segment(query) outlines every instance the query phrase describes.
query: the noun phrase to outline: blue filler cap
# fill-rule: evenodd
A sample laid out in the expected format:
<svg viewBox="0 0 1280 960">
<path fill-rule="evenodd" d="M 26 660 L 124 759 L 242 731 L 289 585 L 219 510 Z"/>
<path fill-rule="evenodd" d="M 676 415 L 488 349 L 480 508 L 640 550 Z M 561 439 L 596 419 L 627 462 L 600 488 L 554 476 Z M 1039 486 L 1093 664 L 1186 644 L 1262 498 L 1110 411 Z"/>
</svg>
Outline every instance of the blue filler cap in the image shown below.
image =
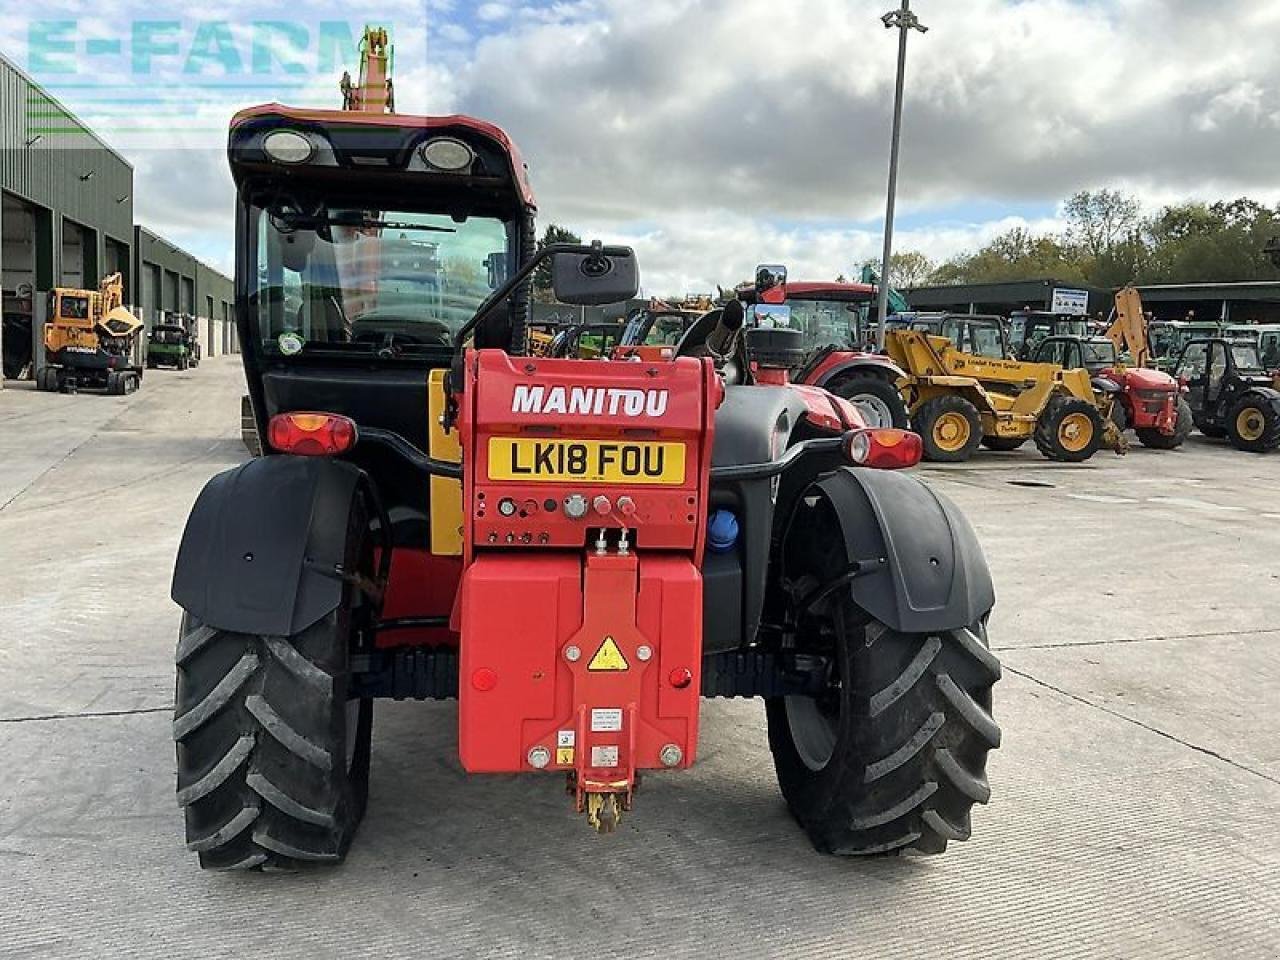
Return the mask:
<svg viewBox="0 0 1280 960">
<path fill-rule="evenodd" d="M 711 514 L 708 521 L 708 549 L 715 553 L 726 553 L 733 549 L 739 537 L 739 523 L 735 515 L 730 510 L 718 509 Z"/>
</svg>

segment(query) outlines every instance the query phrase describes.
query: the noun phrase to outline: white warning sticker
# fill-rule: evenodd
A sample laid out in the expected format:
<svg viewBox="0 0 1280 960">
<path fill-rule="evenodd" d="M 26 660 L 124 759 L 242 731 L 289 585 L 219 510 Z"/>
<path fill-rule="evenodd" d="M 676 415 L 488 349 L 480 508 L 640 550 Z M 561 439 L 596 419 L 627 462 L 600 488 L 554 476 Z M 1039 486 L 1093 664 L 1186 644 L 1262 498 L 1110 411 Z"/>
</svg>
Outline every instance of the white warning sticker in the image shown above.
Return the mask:
<svg viewBox="0 0 1280 960">
<path fill-rule="evenodd" d="M 604 745 L 602 746 L 592 746 L 591 751 L 591 766 L 599 768 L 614 767 L 618 766 L 619 748 L 615 745 Z"/>
<path fill-rule="evenodd" d="M 591 732 L 616 732 L 622 730 L 622 708 L 597 708 L 591 710 Z"/>
<path fill-rule="evenodd" d="M 571 729 L 559 730 L 557 734 L 557 746 L 561 748 L 575 746 L 575 731 Z"/>
</svg>

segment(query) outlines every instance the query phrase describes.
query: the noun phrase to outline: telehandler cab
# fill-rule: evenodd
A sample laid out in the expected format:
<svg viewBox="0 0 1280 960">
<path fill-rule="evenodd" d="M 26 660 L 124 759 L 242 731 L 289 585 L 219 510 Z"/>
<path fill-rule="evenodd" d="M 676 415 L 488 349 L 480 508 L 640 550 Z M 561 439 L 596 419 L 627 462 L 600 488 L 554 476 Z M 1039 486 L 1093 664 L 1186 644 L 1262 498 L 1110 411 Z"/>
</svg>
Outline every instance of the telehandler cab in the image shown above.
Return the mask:
<svg viewBox="0 0 1280 960">
<path fill-rule="evenodd" d="M 1195 425 L 1205 436 L 1216 438 L 1226 437 L 1236 449 L 1252 452 L 1267 452 L 1280 448 L 1280 390 L 1276 389 L 1273 376 L 1265 370 L 1256 340 L 1233 340 L 1219 337 L 1190 340 L 1184 347 L 1173 373 L 1188 386 L 1188 401 Z"/>
<path fill-rule="evenodd" d="M 742 303 L 732 300 L 712 327 L 694 325 L 667 362 L 531 358 L 525 353 L 529 277 L 550 260 L 557 298 L 573 305 L 623 301 L 637 290 L 637 263 L 629 248 L 569 245 L 534 249 L 534 200 L 517 149 L 499 127 L 463 116 L 358 115 L 265 106 L 243 111 L 232 121 L 228 156 L 237 190 L 236 313 L 253 413 L 267 453 L 212 479 L 196 501 L 178 553 L 171 595 L 185 611 L 178 646 L 174 735 L 188 846 L 208 869 L 287 867 L 343 858 L 366 805 L 374 699 L 458 699 L 459 757 L 467 772 L 557 772 L 592 825 L 608 831 L 631 806 L 640 770 L 682 770 L 695 762 L 701 696 L 763 697 L 781 791 L 816 847 L 837 854 L 940 850 L 970 834 L 970 806 L 987 801 L 986 754 L 1001 742 L 990 699 L 1000 668 L 984 637 L 994 590 L 972 528 L 950 502 L 898 468 L 919 460 L 919 437 L 901 430 L 865 428 L 854 406 L 820 389 L 791 385 L 779 365 L 795 346 L 785 333 L 744 331 Z M 387 237 L 435 248 L 438 272 L 424 271 L 412 289 L 384 275 Z M 473 280 L 496 254 L 503 264 L 494 289 Z"/>
</svg>

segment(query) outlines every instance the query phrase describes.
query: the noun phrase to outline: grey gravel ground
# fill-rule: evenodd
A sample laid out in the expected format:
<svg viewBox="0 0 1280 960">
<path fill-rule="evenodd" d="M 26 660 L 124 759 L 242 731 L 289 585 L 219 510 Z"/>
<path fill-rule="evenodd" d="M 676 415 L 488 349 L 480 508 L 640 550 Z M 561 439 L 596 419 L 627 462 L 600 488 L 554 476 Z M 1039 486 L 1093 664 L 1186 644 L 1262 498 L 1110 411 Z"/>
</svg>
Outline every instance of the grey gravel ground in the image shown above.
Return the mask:
<svg viewBox="0 0 1280 960">
<path fill-rule="evenodd" d="M 570 813 L 557 781 L 533 777 L 465 778 L 454 756 L 455 720 L 449 704 L 378 706 L 369 812 L 345 867 L 283 876 L 204 875 L 182 847 L 169 728 L 177 611 L 167 600 L 167 580 L 187 510 L 206 478 L 238 461 L 239 367 L 220 357 L 191 372 L 149 372 L 141 393 L 125 398 L 0 391 L 0 957 L 495 957 L 1280 957 L 1280 836 L 1280 455 L 1253 457 L 1196 436 L 1181 452 L 1099 456 L 1078 468 L 1046 463 L 1031 451 L 986 455 L 968 465 L 922 471 L 928 481 L 960 502 L 976 525 L 996 574 L 999 600 L 990 635 L 1007 668 L 995 696 L 1005 744 L 991 759 L 992 803 L 974 814 L 975 837 L 939 858 L 839 861 L 814 854 L 784 809 L 773 776 L 758 703 L 707 702 L 699 765 L 684 775 L 652 776 L 618 835 L 599 838 Z"/>
</svg>

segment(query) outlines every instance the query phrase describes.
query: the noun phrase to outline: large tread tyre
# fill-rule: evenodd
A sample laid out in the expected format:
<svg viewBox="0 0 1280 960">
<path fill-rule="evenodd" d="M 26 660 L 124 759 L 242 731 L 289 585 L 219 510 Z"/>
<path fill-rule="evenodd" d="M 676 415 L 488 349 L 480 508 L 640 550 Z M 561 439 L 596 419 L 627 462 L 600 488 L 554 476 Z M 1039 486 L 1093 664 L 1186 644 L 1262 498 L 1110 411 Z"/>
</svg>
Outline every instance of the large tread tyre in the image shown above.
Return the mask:
<svg viewBox="0 0 1280 960">
<path fill-rule="evenodd" d="M 306 864 L 342 861 L 363 815 L 367 799 L 373 700 L 349 699 L 351 656 L 367 632 L 358 628 L 375 614 L 365 594 L 348 581 L 338 608 L 291 637 L 263 636 L 219 631 L 185 614 L 176 653 L 177 677 L 173 734 L 177 747 L 177 794 L 185 815 L 187 844 L 205 869 L 292 869 Z M 346 570 L 373 570 L 373 545 L 368 533 L 369 511 L 361 496 L 347 518 Z"/>
<path fill-rule="evenodd" d="M 1113 399 L 1110 412 L 1110 418 L 1115 425 L 1117 430 L 1120 434 L 1124 434 L 1131 426 L 1131 418 L 1128 409 L 1119 395 L 1115 395 Z"/>
<path fill-rule="evenodd" d="M 1155 428 L 1140 428 L 1135 430 L 1137 437 L 1144 446 L 1160 450 L 1171 450 L 1181 446 L 1189 436 L 1193 427 L 1193 419 L 1190 407 L 1185 399 L 1179 398 L 1177 402 L 1177 410 L 1173 435 L 1165 435 Z"/>
<path fill-rule="evenodd" d="M 1226 422 L 1227 434 L 1232 445 L 1238 449 L 1250 452 L 1268 452 L 1280 446 L 1280 414 L 1268 398 L 1256 393 L 1247 393 L 1233 405 Z"/>
<path fill-rule="evenodd" d="M 981 418 L 976 407 L 965 398 L 948 393 L 928 400 L 918 408 L 913 419 L 913 428 L 922 438 L 925 459 L 936 462 L 961 462 L 969 460 L 979 445 L 983 435 Z"/>
<path fill-rule="evenodd" d="M 251 457 L 259 457 L 263 455 L 263 450 L 251 404 L 250 396 L 242 394 L 241 401 L 241 440 Z"/>
<path fill-rule="evenodd" d="M 336 611 L 292 638 L 266 637 L 215 631 L 189 616 L 184 619 L 177 657 L 178 675 L 174 728 L 178 761 L 178 798 L 185 814 L 187 847 L 198 854 L 202 868 L 220 870 L 267 868 L 293 869 L 307 862 L 337 862 L 343 858 L 363 814 L 367 793 L 373 701 L 348 701 L 346 614 Z"/>
<path fill-rule="evenodd" d="M 983 437 L 981 441 L 982 446 L 990 450 L 1000 452 L 1007 452 L 1019 449 L 1026 443 L 1028 437 L 1002 437 L 989 435 Z"/>
<path fill-rule="evenodd" d="M 831 391 L 859 407 L 869 427 L 889 427 L 907 430 L 909 422 L 908 410 L 900 392 L 894 384 L 882 377 L 867 375 L 857 375 L 840 381 L 832 386 Z"/>
<path fill-rule="evenodd" d="M 1077 463 L 1090 459 L 1100 447 L 1103 440 L 1104 428 L 1101 415 L 1092 402 L 1077 397 L 1055 396 L 1049 400 L 1037 423 L 1034 435 L 1035 444 L 1043 456 L 1053 461 Z"/>
<path fill-rule="evenodd" d="M 1221 439 L 1227 436 L 1227 431 L 1224 427 L 1214 424 L 1206 419 L 1201 418 L 1194 420 L 1195 428 L 1203 435 L 1215 439 Z"/>
<path fill-rule="evenodd" d="M 1000 674 L 1000 663 L 987 647 L 984 624 L 929 634 L 901 634 L 866 616 L 848 599 L 835 606 L 832 626 L 837 647 L 838 681 L 824 698 L 770 698 L 766 705 L 770 745 L 781 790 L 792 812 L 818 851 L 842 855 L 865 855 L 895 852 L 942 853 L 950 840 L 969 839 L 971 806 L 989 801 L 990 792 L 985 772 L 988 751 L 1000 745 L 1001 733 L 991 714 L 991 689 Z"/>
</svg>

